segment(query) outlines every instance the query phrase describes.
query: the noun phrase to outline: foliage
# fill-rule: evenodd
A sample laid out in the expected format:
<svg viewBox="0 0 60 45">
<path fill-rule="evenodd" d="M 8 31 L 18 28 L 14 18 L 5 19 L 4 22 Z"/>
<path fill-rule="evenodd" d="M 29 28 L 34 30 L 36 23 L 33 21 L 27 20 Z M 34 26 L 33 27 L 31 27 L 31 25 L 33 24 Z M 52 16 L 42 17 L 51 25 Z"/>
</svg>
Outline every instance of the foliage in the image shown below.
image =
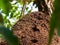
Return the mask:
<svg viewBox="0 0 60 45">
<path fill-rule="evenodd" d="M 9 45 L 19 45 L 19 43 L 18 38 L 14 35 L 13 34 L 12 30 L 10 30 L 10 29 L 3 26 L 0 26 L 0 33 L 4 36 L 7 41 L 8 41 Z"/>
<path fill-rule="evenodd" d="M 1 0 L 0 3 L 0 9 L 2 10 L 0 14 L 0 35 L 1 33 L 9 44 L 10 45 L 19 45 L 19 43 L 18 39 L 14 34 L 13 36 L 12 30 L 9 29 L 11 28 L 7 28 L 6 26 L 4 26 L 6 22 L 6 24 L 9 23 L 10 25 L 10 21 L 6 18 L 10 15 L 8 14 L 12 12 L 10 12 L 11 8 L 11 5 L 9 1 L 10 0 Z M 8 26 L 9 26 L 9 25 L 8 24 Z"/>
<path fill-rule="evenodd" d="M 3 24 L 3 18 L 1 13 L 0 16 L 0 24 Z"/>
<path fill-rule="evenodd" d="M 2 8 L 4 13 L 6 13 L 8 16 L 8 13 L 11 8 L 11 3 L 10 5 L 9 0 L 0 0 L 0 8 Z"/>
<path fill-rule="evenodd" d="M 13 2 L 12 4 L 13 0 L 1 0 L 0 3 L 0 35 L 2 34 L 6 40 L 9 44 L 10 45 L 19 45 L 19 43 L 18 38 L 14 35 L 13 34 L 11 27 L 14 25 L 10 23 L 12 22 L 9 20 L 13 19 L 12 20 L 16 19 L 15 22 L 16 22 L 17 18 L 18 20 L 21 16 L 22 18 L 22 15 L 24 15 L 25 12 L 24 11 L 26 10 L 27 12 L 28 8 L 29 7 L 25 7 L 26 5 L 26 3 L 24 1 L 23 4 L 21 4 L 21 1 L 23 0 L 19 1 L 17 0 L 14 4 Z M 18 8 L 18 5 L 21 5 L 23 6 L 21 8 L 22 10 L 18 10 L 19 6 Z M 28 12 L 31 11 L 30 9 Z M 20 4 L 18 3 L 20 2 Z M 25 9 L 25 8 L 26 8 L 27 9 Z M 25 10 L 23 10 L 23 9 L 24 9 Z M 23 12 L 24 13 L 22 13 L 22 12 Z M 10 29 L 11 29 L 11 30 L 10 31 Z M 0 38 L 1 38 L 2 37 L 0 37 Z"/>
<path fill-rule="evenodd" d="M 25 3 L 21 0 L 20 2 L 16 1 L 14 2 L 13 0 L 9 0 L 10 7 L 9 4 L 7 8 L 5 5 L 8 5 L 3 3 L 6 8 L 6 9 L 3 9 L 4 7 L 0 5 L 0 8 L 1 14 L 4 20 L 4 25 L 7 27 L 12 28 L 12 27 L 18 19 L 24 16 L 24 14 L 25 14 L 32 11 L 32 7 L 29 11 L 29 7 L 25 6 L 29 4 L 28 3 L 24 4 L 20 4 L 23 3 Z M 7 15 L 6 12 L 3 11 L 6 10 L 7 10 Z M 7 9 L 10 8 L 9 11 Z M 1 2 L 2 3 L 4 0 Z M 29 1 L 29 3 L 30 3 L 30 2 Z M 11 20 L 12 20 L 12 21 L 11 22 Z"/>
<path fill-rule="evenodd" d="M 53 36 L 54 30 L 56 27 L 58 35 L 60 36 L 60 4 L 59 6 L 60 0 L 55 0 L 54 3 L 54 8 L 55 8 L 52 15 L 50 23 L 50 29 L 49 40 L 49 44 L 47 45 L 50 45 L 51 41 Z"/>
</svg>

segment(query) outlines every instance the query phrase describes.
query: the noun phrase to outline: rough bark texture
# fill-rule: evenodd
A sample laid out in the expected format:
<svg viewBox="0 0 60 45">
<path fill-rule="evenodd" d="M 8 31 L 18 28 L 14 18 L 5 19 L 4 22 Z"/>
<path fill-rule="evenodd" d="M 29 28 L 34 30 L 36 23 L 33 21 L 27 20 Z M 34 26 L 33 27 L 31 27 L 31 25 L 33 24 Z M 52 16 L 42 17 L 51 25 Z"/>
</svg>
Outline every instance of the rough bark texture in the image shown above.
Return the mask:
<svg viewBox="0 0 60 45">
<path fill-rule="evenodd" d="M 45 14 L 46 13 L 38 12 L 34 12 L 30 13 L 25 16 L 24 17 L 24 18 L 18 21 L 13 27 L 13 31 L 16 36 L 18 36 L 19 40 L 21 44 L 22 45 L 47 45 L 48 41 L 49 33 L 50 28 L 49 27 L 50 16 Z M 54 34 L 51 44 L 52 45 L 60 45 L 60 39 L 57 35 L 56 31 L 55 30 Z M 0 44 L 1 45 L 8 45 L 6 41 L 4 42 L 3 40 Z"/>
</svg>

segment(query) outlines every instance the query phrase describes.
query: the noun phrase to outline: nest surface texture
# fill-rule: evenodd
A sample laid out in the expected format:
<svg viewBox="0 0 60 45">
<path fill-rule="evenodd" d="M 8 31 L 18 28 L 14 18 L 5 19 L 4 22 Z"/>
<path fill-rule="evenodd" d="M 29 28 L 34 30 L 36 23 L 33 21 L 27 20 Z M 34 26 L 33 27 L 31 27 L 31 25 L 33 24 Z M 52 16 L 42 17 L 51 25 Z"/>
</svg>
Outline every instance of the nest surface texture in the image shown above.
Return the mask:
<svg viewBox="0 0 60 45">
<path fill-rule="evenodd" d="M 16 24 L 13 26 L 13 31 L 15 36 L 16 35 L 17 36 L 19 40 L 21 45 L 47 45 L 48 44 L 49 30 L 50 30 L 49 26 L 50 16 L 45 14 L 46 13 L 40 12 L 34 12 L 30 13 L 25 16 L 20 20 L 18 20 Z M 51 45 L 60 45 L 60 37 L 58 37 L 56 32 L 55 30 L 54 35 L 52 39 Z M 6 43 L 4 44 L 2 45 L 9 45 Z M 3 44 L 1 43 L 0 43 L 1 45 Z"/>
</svg>

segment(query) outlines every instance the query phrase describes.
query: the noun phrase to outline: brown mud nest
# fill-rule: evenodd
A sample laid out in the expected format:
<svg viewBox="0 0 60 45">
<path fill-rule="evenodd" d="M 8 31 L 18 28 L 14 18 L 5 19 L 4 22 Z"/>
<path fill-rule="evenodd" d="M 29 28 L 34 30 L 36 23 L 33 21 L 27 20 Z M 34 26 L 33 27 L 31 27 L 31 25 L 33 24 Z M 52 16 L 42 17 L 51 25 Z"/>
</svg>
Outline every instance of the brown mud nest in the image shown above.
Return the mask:
<svg viewBox="0 0 60 45">
<path fill-rule="evenodd" d="M 49 27 L 50 16 L 45 14 L 46 13 L 38 12 L 34 12 L 30 13 L 23 17 L 23 19 L 19 20 L 13 27 L 13 31 L 14 33 L 18 38 L 21 44 L 22 45 L 47 45 L 48 41 L 49 33 L 50 28 Z M 55 30 L 54 34 L 51 44 L 52 45 L 60 45 L 60 39 L 57 35 L 57 34 Z M 3 44 L 5 42 L 1 43 L 3 42 L 0 43 L 2 45 L 9 45 L 7 43 Z"/>
</svg>

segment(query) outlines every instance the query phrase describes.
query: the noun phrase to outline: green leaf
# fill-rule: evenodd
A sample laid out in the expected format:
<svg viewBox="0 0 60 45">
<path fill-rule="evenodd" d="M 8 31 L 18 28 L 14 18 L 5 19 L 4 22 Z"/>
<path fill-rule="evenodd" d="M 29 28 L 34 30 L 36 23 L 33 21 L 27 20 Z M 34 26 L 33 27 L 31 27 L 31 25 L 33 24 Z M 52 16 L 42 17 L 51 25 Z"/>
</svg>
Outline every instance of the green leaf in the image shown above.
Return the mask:
<svg viewBox="0 0 60 45">
<path fill-rule="evenodd" d="M 23 5 L 23 0 L 16 0 L 22 5 Z"/>
<path fill-rule="evenodd" d="M 14 0 L 9 0 L 11 2 Z"/>
<path fill-rule="evenodd" d="M 8 15 L 9 10 L 11 9 L 11 5 L 9 1 L 10 0 L 0 0 L 0 7 L 3 11 L 5 13 Z"/>
<path fill-rule="evenodd" d="M 14 35 L 13 34 L 13 33 L 10 29 L 3 26 L 0 26 L 0 32 L 5 38 L 9 45 L 19 45 L 19 43 L 18 38 Z"/>
<path fill-rule="evenodd" d="M 60 36 L 60 7 L 59 3 L 60 5 L 60 0 L 55 0 L 55 1 L 54 5 L 55 9 L 56 21 L 56 26 L 58 35 Z"/>
<path fill-rule="evenodd" d="M 60 9 L 60 5 L 58 4 L 60 4 L 60 0 L 55 0 L 54 2 L 54 6 L 55 10 L 58 10 L 56 12 Z"/>
<path fill-rule="evenodd" d="M 4 22 L 2 14 L 0 14 L 0 24 L 4 24 L 2 23 Z"/>
<path fill-rule="evenodd" d="M 56 19 L 54 18 L 56 18 L 54 13 L 53 13 L 51 18 L 50 25 L 50 30 L 49 34 L 49 38 L 48 42 L 49 40 L 48 45 L 50 45 L 53 35 L 55 26 L 55 23 Z"/>
<path fill-rule="evenodd" d="M 27 10 L 30 8 L 26 7 L 26 11 Z"/>
<path fill-rule="evenodd" d="M 59 37 L 60 35 L 60 25 L 58 29 L 57 27 L 57 33 Z"/>
<path fill-rule="evenodd" d="M 56 15 L 57 20 L 56 18 L 56 23 L 57 33 L 59 37 L 60 35 L 60 12 L 58 12 L 56 13 L 57 17 Z"/>
<path fill-rule="evenodd" d="M 57 28 L 58 35 L 60 35 L 60 7 L 59 3 L 60 5 L 60 0 L 55 0 L 54 3 L 54 10 L 52 15 L 50 16 L 52 16 L 51 19 L 50 23 L 50 27 L 49 40 L 48 45 L 50 45 L 53 35 L 55 27 L 56 28 Z"/>
</svg>

